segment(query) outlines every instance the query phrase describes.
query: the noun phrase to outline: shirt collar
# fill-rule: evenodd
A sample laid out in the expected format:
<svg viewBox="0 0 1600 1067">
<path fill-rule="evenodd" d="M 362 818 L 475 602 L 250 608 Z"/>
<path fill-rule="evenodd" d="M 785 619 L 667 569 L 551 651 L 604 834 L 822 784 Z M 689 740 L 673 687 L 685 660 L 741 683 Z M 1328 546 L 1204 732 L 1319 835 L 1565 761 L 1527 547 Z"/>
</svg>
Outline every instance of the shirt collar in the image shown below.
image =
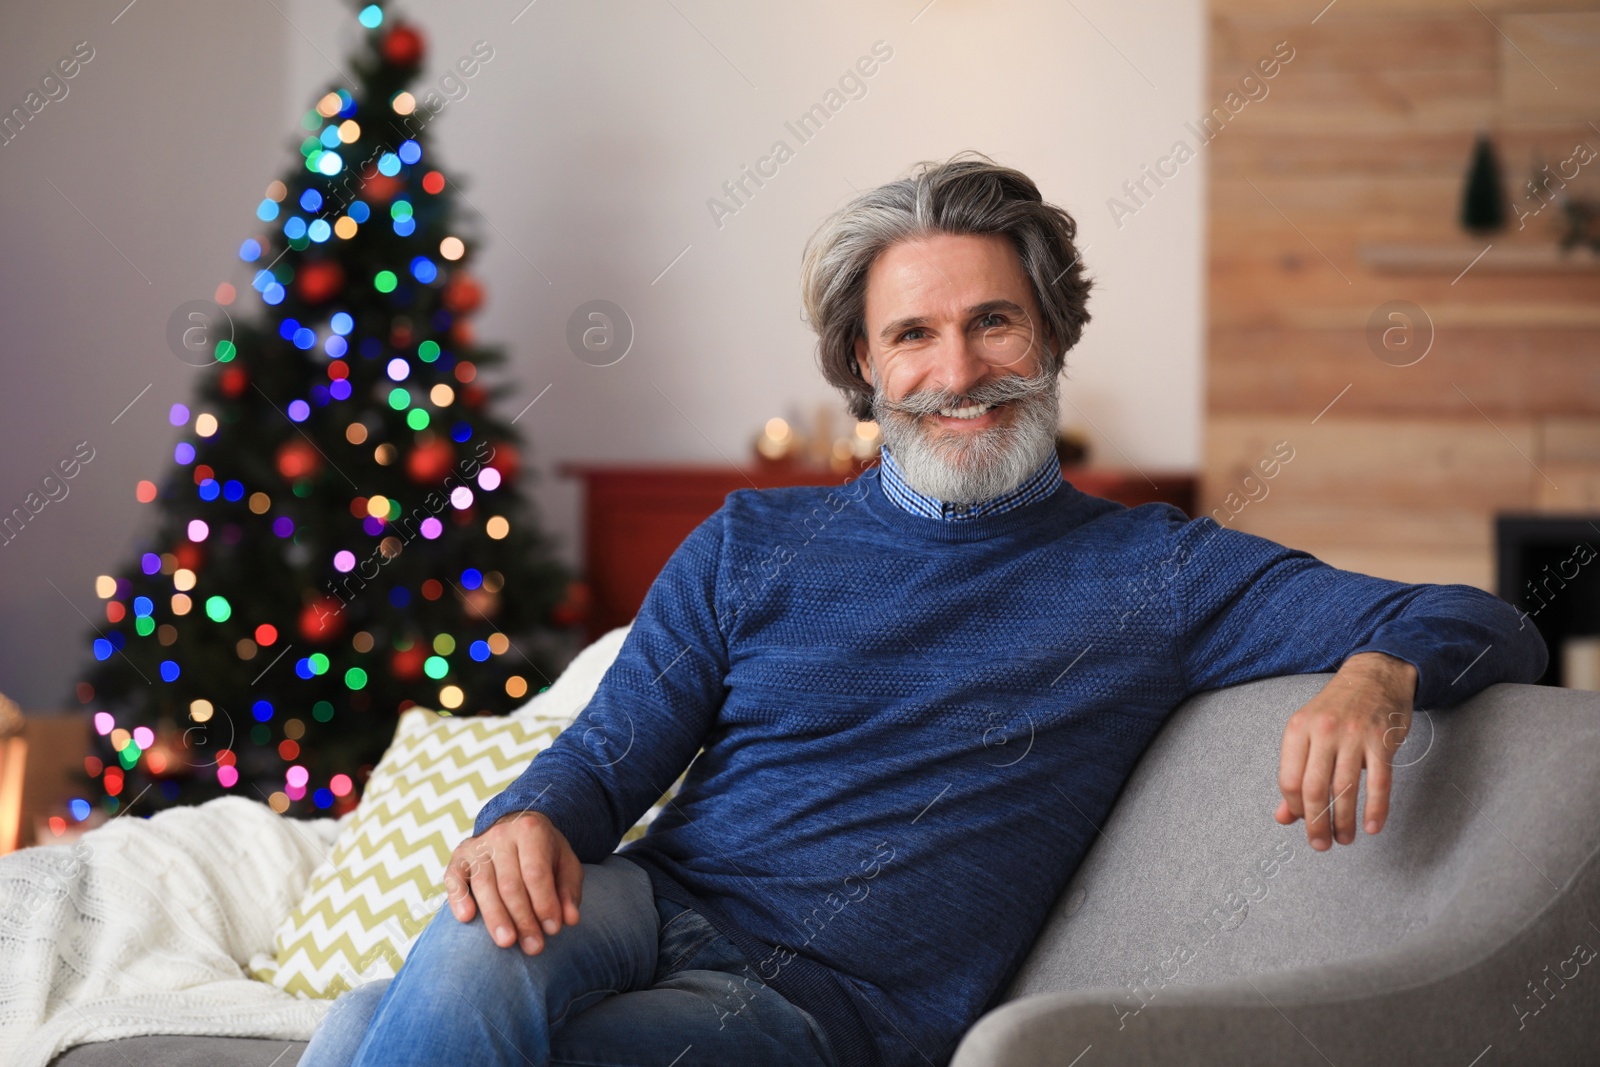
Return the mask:
<svg viewBox="0 0 1600 1067">
<path fill-rule="evenodd" d="M 925 517 L 950 521 L 959 521 L 1008 512 L 1046 498 L 1061 487 L 1063 474 L 1058 455 L 1053 451 L 1037 469 L 1013 489 L 983 501 L 967 504 L 945 502 L 917 491 L 906 482 L 902 472 L 886 444 L 881 449 L 880 477 L 883 490 L 888 499 L 905 511 Z"/>
</svg>

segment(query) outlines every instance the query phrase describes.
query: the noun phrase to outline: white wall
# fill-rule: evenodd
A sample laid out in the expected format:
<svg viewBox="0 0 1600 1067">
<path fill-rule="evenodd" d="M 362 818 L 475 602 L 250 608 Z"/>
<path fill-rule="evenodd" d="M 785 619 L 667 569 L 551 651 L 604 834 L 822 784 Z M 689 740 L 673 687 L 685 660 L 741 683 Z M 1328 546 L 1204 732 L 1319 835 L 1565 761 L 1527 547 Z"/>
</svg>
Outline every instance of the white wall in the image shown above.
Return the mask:
<svg viewBox="0 0 1600 1067">
<path fill-rule="evenodd" d="M 105 619 L 92 579 L 126 559 L 148 513 L 134 498 L 135 482 L 169 470 L 174 435 L 165 418 L 171 403 L 190 397 L 195 371 L 174 357 L 165 340 L 167 316 L 185 300 L 209 296 L 231 265 L 255 200 L 294 144 L 287 136 L 298 112 L 285 106 L 282 82 L 288 28 L 270 4 L 216 4 L 198 0 L 141 0 L 118 17 L 125 2 L 62 0 L 47 4 L 8 4 L 0 16 L 0 113 L 22 105 L 47 71 L 85 40 L 95 55 L 67 84 L 67 96 L 45 105 L 0 154 L 0 513 L 10 513 L 80 441 L 94 449 L 94 457 L 14 540 L 0 547 L 0 690 L 28 709 L 76 706 L 70 687 L 87 656 L 88 618 Z"/>
<path fill-rule="evenodd" d="M 973 147 L 1026 172 L 1079 220 L 1086 264 L 1098 282 L 1084 339 L 1069 357 L 1064 424 L 1095 423 L 1097 462 L 1153 468 L 1197 465 L 1201 406 L 1203 160 L 1187 165 L 1138 214 L 1115 225 L 1106 201 L 1186 134 L 1182 124 L 1202 112 L 1205 18 L 1200 0 L 1165 0 L 1139 9 L 1102 0 L 823 2 L 744 5 L 710 0 L 538 1 L 414 0 L 405 9 L 430 34 L 429 82 L 482 39 L 495 56 L 432 124 L 436 160 L 466 187 L 484 249 L 478 268 L 490 291 L 479 335 L 509 347 L 522 404 L 551 387 L 520 422 L 535 448 L 538 500 L 547 524 L 576 556 L 578 491 L 552 467 L 566 460 L 742 461 L 762 420 L 842 406 L 814 367 L 813 338 L 799 318 L 797 275 L 801 246 L 820 218 L 858 190 L 898 177 L 913 163 Z M 158 470 L 172 442 L 160 418 L 190 380 L 161 337 L 170 308 L 242 273 L 232 251 L 252 226 L 251 207 L 292 150 L 293 121 L 338 74 L 348 10 L 333 0 L 279 2 L 292 28 L 267 4 L 212 10 L 196 2 L 144 0 L 100 33 L 106 42 L 47 131 L 18 163 L 0 148 L 1 345 L 3 349 L 0 501 L 19 500 L 41 470 L 92 430 L 114 445 L 91 464 L 48 528 L 0 550 L 0 689 L 34 705 L 63 701 L 84 623 L 39 576 L 47 574 L 91 614 L 90 581 L 131 549 L 132 483 Z M 2 16 L 0 102 L 26 92 L 24 77 L 109 17 L 72 2 L 46 15 Z M 569 352 L 564 334 L 571 310 L 595 297 L 623 306 L 638 331 L 631 353 L 614 367 L 587 366 Z M 894 53 L 814 139 L 802 145 L 786 128 L 881 39 Z M 719 228 L 706 202 L 782 138 L 796 155 Z M 153 280 L 146 283 L 38 178 L 48 172 Z M 104 423 L 150 380 L 157 384 L 111 432 Z"/>
</svg>

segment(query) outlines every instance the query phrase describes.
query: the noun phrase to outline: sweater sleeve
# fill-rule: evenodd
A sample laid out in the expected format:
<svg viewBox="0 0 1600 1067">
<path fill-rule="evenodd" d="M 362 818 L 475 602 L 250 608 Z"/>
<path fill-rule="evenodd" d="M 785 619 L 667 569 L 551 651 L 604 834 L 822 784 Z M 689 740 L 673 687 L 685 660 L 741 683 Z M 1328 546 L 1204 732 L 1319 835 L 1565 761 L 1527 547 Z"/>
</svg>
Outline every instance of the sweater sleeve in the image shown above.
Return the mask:
<svg viewBox="0 0 1600 1067">
<path fill-rule="evenodd" d="M 1409 584 L 1338 569 L 1304 553 L 1249 533 L 1225 528 L 1207 516 L 1192 520 L 1172 509 L 1161 570 L 1174 618 L 1177 656 L 1186 691 L 1197 692 L 1276 675 L 1335 671 L 1349 655 L 1370 651 L 1383 652 L 1411 663 L 1418 671 L 1415 708 L 1452 707 L 1494 682 L 1535 682 L 1547 667 L 1548 651 L 1538 631 L 1510 605 L 1483 590 L 1463 584 Z"/>
<path fill-rule="evenodd" d="M 543 812 L 565 837 L 582 863 L 599 863 L 617 847 L 624 835 L 679 777 L 701 748 L 725 700 L 729 656 L 714 606 L 725 522 L 721 509 L 697 527 L 675 551 L 650 588 L 629 633 L 586 707 L 549 747 L 537 754 L 518 778 L 480 810 L 473 829 L 476 836 L 505 815 L 525 810 Z"/>
</svg>

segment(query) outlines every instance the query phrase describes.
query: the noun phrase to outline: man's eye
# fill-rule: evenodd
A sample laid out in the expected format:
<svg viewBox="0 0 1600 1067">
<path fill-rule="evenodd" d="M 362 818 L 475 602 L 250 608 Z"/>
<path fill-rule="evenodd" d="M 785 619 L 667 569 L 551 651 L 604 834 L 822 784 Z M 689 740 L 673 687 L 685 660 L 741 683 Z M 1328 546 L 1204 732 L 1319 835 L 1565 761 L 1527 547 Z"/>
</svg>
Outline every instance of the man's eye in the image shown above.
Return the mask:
<svg viewBox="0 0 1600 1067">
<path fill-rule="evenodd" d="M 1001 313 L 995 312 L 991 312 L 981 317 L 979 325 L 988 328 L 997 327 L 1006 325 L 1006 319 Z"/>
<path fill-rule="evenodd" d="M 911 328 L 904 331 L 899 335 L 898 340 L 902 342 L 909 340 L 916 340 L 921 338 L 913 338 L 911 334 L 920 334 L 924 332 L 923 328 Z"/>
</svg>

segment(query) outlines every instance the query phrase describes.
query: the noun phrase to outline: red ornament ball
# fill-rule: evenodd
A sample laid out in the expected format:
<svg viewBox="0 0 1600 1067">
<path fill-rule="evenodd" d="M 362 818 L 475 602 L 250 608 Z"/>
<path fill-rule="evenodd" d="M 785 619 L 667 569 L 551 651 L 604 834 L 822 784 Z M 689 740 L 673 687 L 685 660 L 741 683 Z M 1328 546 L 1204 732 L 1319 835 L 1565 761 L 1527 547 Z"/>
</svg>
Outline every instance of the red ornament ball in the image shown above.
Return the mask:
<svg viewBox="0 0 1600 1067">
<path fill-rule="evenodd" d="M 313 304 L 323 303 L 338 295 L 344 287 L 346 278 L 343 268 L 337 263 L 329 261 L 316 261 L 307 264 L 300 269 L 295 280 L 296 289 L 302 299 Z"/>
<path fill-rule="evenodd" d="M 414 681 L 422 676 L 427 653 L 424 645 L 416 641 L 408 650 L 394 652 L 391 658 L 391 672 L 397 678 L 404 681 Z"/>
<path fill-rule="evenodd" d="M 324 642 L 335 639 L 344 631 L 343 603 L 336 597 L 320 597 L 306 604 L 298 618 L 298 628 L 305 641 Z"/>
<path fill-rule="evenodd" d="M 400 190 L 402 184 L 399 179 L 378 173 L 375 166 L 363 167 L 361 191 L 363 198 L 379 204 L 388 203 Z"/>
<path fill-rule="evenodd" d="M 321 457 L 310 443 L 302 438 L 296 438 L 285 442 L 278 450 L 276 458 L 276 465 L 279 472 L 288 482 L 315 475 L 320 469 Z"/>
<path fill-rule="evenodd" d="M 235 365 L 224 370 L 219 380 L 219 388 L 223 395 L 229 398 L 237 398 L 245 392 L 248 386 L 248 376 L 243 367 Z"/>
<path fill-rule="evenodd" d="M 420 64 L 425 53 L 425 42 L 420 33 L 412 27 L 403 23 L 395 25 L 382 39 L 380 50 L 384 60 L 393 65 L 405 68 L 413 68 Z"/>
<path fill-rule="evenodd" d="M 442 481 L 449 472 L 455 461 L 455 451 L 448 439 L 436 438 L 429 442 L 417 445 L 406 457 L 405 467 L 408 478 L 417 483 L 432 483 Z"/>
<path fill-rule="evenodd" d="M 482 304 L 484 295 L 481 285 L 469 275 L 457 271 L 443 289 L 442 299 L 445 305 L 452 313 L 459 315 L 470 313 Z"/>
</svg>

